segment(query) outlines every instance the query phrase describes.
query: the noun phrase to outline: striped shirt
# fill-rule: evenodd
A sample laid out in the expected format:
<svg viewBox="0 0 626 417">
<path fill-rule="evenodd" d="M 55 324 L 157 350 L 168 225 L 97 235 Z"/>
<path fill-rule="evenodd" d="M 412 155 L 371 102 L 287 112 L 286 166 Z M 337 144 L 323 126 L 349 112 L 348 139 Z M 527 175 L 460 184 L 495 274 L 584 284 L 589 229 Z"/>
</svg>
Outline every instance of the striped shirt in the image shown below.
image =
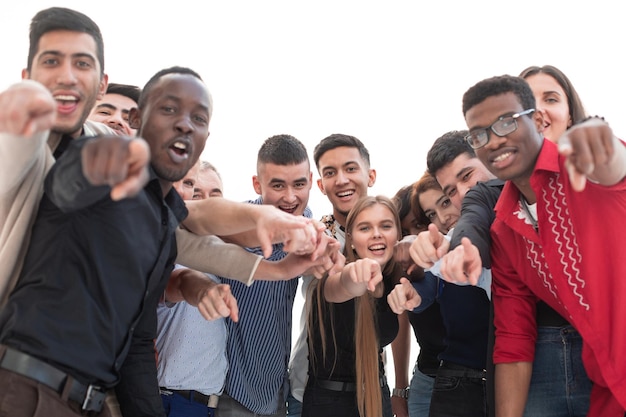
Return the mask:
<svg viewBox="0 0 626 417">
<path fill-rule="evenodd" d="M 292 309 L 298 286 L 298 277 L 283 281 L 256 281 L 249 287 L 238 281 L 222 278 L 222 282 L 230 285 L 233 296 L 237 299 L 239 310 L 239 322 L 235 323 L 230 320 L 226 320 L 228 331 L 227 354 L 230 366 L 225 388 L 226 393 L 250 411 L 259 414 L 274 414 L 278 410 L 280 401 L 285 401 L 288 384 L 288 364 L 290 356 L 291 342 Z M 275 244 L 269 260 L 274 261 L 284 258 L 286 254 L 283 250 L 282 244 Z M 312 218 L 311 210 L 307 207 L 303 215 Z M 262 254 L 260 248 L 248 249 L 256 253 Z M 261 198 L 248 203 L 262 204 Z"/>
</svg>

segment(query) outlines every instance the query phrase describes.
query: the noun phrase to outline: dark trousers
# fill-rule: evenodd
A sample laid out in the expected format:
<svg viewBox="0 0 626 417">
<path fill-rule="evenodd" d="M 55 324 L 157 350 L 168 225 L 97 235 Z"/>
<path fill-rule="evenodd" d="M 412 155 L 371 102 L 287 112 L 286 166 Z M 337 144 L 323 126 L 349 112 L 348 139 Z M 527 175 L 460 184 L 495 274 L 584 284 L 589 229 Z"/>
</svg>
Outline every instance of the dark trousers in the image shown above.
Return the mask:
<svg viewBox="0 0 626 417">
<path fill-rule="evenodd" d="M 486 377 L 477 377 L 471 374 L 482 372 L 479 370 L 473 370 L 470 368 L 464 368 L 468 371 L 468 376 L 462 376 L 464 367 L 442 364 L 439 369 L 433 386 L 433 390 L 431 400 L 429 417 L 485 417 L 487 414 Z"/>
<path fill-rule="evenodd" d="M 83 413 L 79 404 L 72 401 L 68 401 L 65 395 L 56 392 L 50 388 L 31 379 L 0 368 L 0 417 L 70 417 L 87 416 L 110 417 L 109 408 L 105 405 L 100 413 L 89 412 Z"/>
<path fill-rule="evenodd" d="M 305 390 L 302 405 L 302 417 L 317 417 L 321 416 L 328 417 L 360 417 L 358 410 L 355 391 L 337 391 L 329 390 L 318 387 L 313 384 L 308 384 Z M 392 417 L 390 391 L 386 384 L 381 388 L 382 400 L 382 413 L 383 417 Z"/>
</svg>

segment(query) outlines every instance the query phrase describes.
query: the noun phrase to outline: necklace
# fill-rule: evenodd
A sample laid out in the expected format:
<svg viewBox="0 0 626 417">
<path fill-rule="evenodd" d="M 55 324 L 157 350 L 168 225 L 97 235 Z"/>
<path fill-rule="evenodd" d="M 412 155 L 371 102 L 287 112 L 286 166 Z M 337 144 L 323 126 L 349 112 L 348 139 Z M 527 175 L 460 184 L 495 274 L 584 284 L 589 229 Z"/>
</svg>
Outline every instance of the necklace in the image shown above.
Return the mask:
<svg viewBox="0 0 626 417">
<path fill-rule="evenodd" d="M 537 220 L 531 211 L 531 210 L 525 198 L 521 193 L 520 195 L 520 202 L 523 209 L 531 223 L 535 231 L 538 232 L 538 222 Z"/>
</svg>

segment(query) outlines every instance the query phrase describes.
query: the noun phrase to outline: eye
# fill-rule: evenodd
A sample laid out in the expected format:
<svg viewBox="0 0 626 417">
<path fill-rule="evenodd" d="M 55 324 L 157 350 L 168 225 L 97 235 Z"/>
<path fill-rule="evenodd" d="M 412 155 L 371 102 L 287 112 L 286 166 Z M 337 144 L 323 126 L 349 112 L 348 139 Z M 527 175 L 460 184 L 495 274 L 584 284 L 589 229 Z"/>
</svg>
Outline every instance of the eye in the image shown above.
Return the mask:
<svg viewBox="0 0 626 417">
<path fill-rule="evenodd" d="M 90 69 L 92 66 L 91 62 L 81 60 L 75 62 L 76 67 L 83 69 Z"/>
<path fill-rule="evenodd" d="M 96 112 L 98 113 L 97 114 L 108 116 L 110 116 L 112 113 L 108 110 L 100 110 Z"/>
<path fill-rule="evenodd" d="M 323 173 L 324 178 L 329 178 L 335 175 L 335 171 L 329 170 L 328 170 Z"/>
<path fill-rule="evenodd" d="M 200 124 L 204 125 L 208 124 L 208 119 L 207 117 L 198 115 L 194 117 L 194 121 Z"/>
<path fill-rule="evenodd" d="M 360 226 L 358 230 L 362 232 L 366 232 L 370 230 L 370 227 L 368 226 Z"/>
<path fill-rule="evenodd" d="M 183 180 L 183 185 L 186 187 L 193 188 L 194 186 L 194 182 L 191 180 Z"/>
<path fill-rule="evenodd" d="M 448 197 L 441 202 L 441 207 L 446 208 L 450 206 L 451 205 L 451 201 Z"/>
<path fill-rule="evenodd" d="M 469 181 L 472 176 L 473 172 L 474 171 L 468 171 L 464 176 L 463 174 L 462 181 L 465 182 Z"/>
<path fill-rule="evenodd" d="M 273 184 L 272 187 L 274 190 L 281 190 L 285 188 L 285 185 L 283 184 Z"/>
<path fill-rule="evenodd" d="M 453 188 L 449 189 L 446 195 L 451 198 L 452 197 L 456 194 L 457 191 L 456 188 Z"/>
</svg>

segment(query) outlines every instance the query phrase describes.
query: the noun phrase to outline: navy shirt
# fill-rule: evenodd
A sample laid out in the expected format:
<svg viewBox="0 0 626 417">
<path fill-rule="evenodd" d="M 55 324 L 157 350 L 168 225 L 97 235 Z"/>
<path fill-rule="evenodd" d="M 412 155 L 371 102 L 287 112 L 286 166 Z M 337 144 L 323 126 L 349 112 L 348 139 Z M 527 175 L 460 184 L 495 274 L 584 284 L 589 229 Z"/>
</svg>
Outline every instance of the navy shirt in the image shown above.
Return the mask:
<svg viewBox="0 0 626 417">
<path fill-rule="evenodd" d="M 0 317 L 0 342 L 37 357 L 72 375 L 82 383 L 96 383 L 108 388 L 118 382 L 120 369 L 131 345 L 131 339 L 140 337 L 150 341 L 156 333 L 156 304 L 163 293 L 176 257 L 175 229 L 187 213 L 183 202 L 173 189 L 163 198 L 160 184 L 153 171 L 149 182 L 137 196 L 116 202 L 110 199 L 108 186 L 93 187 L 82 175 L 81 148 L 88 139 L 79 139 L 74 141 L 48 174 L 22 273 Z"/>
</svg>

